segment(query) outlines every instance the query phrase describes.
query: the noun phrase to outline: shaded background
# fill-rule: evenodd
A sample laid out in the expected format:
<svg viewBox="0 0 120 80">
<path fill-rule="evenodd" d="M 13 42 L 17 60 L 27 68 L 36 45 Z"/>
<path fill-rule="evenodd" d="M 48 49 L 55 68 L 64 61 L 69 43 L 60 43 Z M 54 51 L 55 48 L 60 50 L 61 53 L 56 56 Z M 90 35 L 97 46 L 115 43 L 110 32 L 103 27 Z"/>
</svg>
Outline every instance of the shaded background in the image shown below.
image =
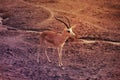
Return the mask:
<svg viewBox="0 0 120 80">
<path fill-rule="evenodd" d="M 120 78 L 120 21 L 120 4 L 119 0 L 62 0 L 7 0 L 0 0 L 0 17 L 4 18 L 3 23 L 5 25 L 0 25 L 0 80 L 119 80 Z M 58 58 L 57 51 L 51 48 L 47 49 L 49 55 L 53 63 L 49 63 L 46 58 L 42 49 L 42 47 L 38 47 L 40 44 L 39 39 L 40 41 L 39 33 L 31 32 L 26 32 L 31 30 L 36 32 L 41 31 L 45 29 L 49 29 L 60 32 L 64 29 L 64 25 L 54 19 L 54 16 L 66 16 L 70 18 L 71 25 L 76 25 L 73 31 L 76 33 L 77 37 L 75 40 L 69 39 L 66 43 L 63 49 L 63 58 L 64 70 L 58 67 Z M 40 61 L 38 64 L 36 61 L 36 54 L 40 53 Z M 10 30 L 14 28 L 14 30 Z"/>
</svg>

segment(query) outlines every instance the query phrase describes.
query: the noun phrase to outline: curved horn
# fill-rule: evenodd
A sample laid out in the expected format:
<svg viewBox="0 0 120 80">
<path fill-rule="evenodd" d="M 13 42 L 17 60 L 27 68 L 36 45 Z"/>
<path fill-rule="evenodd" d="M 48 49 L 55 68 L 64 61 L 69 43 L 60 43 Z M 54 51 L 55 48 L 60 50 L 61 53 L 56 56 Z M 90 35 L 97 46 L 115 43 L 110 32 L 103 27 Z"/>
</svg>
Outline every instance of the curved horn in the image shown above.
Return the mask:
<svg viewBox="0 0 120 80">
<path fill-rule="evenodd" d="M 66 17 L 64 16 L 66 19 L 68 23 L 69 29 L 71 27 L 70 22 L 70 20 Z"/>
<path fill-rule="evenodd" d="M 65 24 L 68 29 L 69 27 L 65 22 L 60 19 L 56 17 L 55 18 L 55 19 Z"/>
</svg>

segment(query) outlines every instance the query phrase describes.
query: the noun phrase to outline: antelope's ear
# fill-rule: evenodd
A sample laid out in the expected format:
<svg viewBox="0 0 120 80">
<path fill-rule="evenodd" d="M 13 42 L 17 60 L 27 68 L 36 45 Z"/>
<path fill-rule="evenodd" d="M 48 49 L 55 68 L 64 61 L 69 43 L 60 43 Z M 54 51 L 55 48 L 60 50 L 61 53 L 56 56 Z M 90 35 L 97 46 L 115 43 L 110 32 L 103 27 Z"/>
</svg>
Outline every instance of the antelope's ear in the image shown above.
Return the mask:
<svg viewBox="0 0 120 80">
<path fill-rule="evenodd" d="M 72 28 L 72 29 L 76 27 L 78 25 L 76 24 L 70 27 Z"/>
</svg>

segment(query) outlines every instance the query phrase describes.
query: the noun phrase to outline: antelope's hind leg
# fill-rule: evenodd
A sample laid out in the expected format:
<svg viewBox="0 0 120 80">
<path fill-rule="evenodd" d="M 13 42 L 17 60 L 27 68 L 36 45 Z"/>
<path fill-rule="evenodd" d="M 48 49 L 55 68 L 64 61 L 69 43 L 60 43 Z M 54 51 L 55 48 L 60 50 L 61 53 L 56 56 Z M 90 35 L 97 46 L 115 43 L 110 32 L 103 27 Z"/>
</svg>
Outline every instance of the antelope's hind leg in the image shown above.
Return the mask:
<svg viewBox="0 0 120 80">
<path fill-rule="evenodd" d="M 45 47 L 44 48 L 46 57 L 47 57 L 48 62 L 52 62 L 51 61 L 48 55 Z"/>
<path fill-rule="evenodd" d="M 40 62 L 39 57 L 40 59 L 40 54 L 39 45 L 38 48 L 36 55 L 37 63 L 39 63 Z"/>
</svg>

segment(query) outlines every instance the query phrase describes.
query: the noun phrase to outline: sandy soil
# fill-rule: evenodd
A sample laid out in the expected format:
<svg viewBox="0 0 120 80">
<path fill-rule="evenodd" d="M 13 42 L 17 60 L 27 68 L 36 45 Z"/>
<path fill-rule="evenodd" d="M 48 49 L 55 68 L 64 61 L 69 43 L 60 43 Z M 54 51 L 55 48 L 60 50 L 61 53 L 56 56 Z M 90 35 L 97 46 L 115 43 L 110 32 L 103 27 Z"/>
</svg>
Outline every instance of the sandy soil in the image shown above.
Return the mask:
<svg viewBox="0 0 120 80">
<path fill-rule="evenodd" d="M 0 17 L 4 18 L 2 26 L 0 23 L 0 80 L 120 80 L 120 23 L 120 4 L 119 0 L 0 0 Z M 42 47 L 38 47 L 40 44 L 39 40 L 40 40 L 39 34 L 36 32 L 41 32 L 47 29 L 60 32 L 64 29 L 64 25 L 54 19 L 54 16 L 68 16 L 71 22 L 71 25 L 76 25 L 73 31 L 75 32 L 77 36 L 76 39 L 68 39 L 63 49 L 63 59 L 64 69 L 58 67 L 58 57 L 56 49 L 49 48 L 47 49 L 49 56 L 52 61 L 50 64 L 47 60 Z M 36 59 L 38 52 L 40 55 L 40 61 L 41 62 L 37 63 Z"/>
</svg>

